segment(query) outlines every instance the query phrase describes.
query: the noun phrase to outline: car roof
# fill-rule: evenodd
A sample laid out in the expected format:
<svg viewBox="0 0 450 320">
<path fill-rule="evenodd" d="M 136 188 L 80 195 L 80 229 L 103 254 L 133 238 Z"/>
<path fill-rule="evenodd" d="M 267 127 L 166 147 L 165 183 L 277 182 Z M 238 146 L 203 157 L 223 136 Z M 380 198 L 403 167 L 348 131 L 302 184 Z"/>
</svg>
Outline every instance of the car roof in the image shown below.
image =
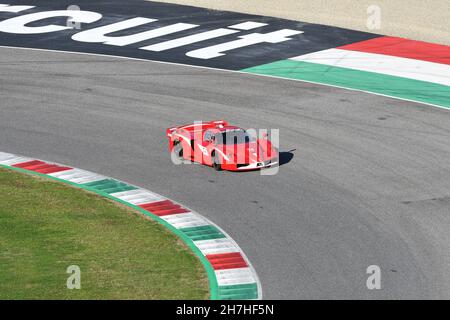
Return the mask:
<svg viewBox="0 0 450 320">
<path fill-rule="evenodd" d="M 184 134 L 188 136 L 192 139 L 193 139 L 194 134 L 198 132 L 202 132 L 202 134 L 207 131 L 209 131 L 215 134 L 221 133 L 229 131 L 241 130 L 243 131 L 245 130 L 239 127 L 230 125 L 222 126 L 213 126 L 215 127 L 207 126 L 198 125 L 200 126 L 189 125 L 185 125 L 187 126 L 180 127 L 180 133 L 184 132 Z M 198 130 L 193 130 L 196 129 Z"/>
</svg>

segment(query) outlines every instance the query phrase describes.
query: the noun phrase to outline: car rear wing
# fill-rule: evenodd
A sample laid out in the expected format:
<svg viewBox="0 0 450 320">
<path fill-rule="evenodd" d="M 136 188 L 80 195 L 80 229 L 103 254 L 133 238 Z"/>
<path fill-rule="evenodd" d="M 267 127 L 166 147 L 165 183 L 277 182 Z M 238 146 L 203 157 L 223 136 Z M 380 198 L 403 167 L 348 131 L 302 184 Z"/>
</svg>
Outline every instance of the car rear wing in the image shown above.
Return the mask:
<svg viewBox="0 0 450 320">
<path fill-rule="evenodd" d="M 211 120 L 213 121 L 203 122 L 196 122 L 192 124 L 189 124 L 176 127 L 172 127 L 167 129 L 166 132 L 167 137 L 171 137 L 174 132 L 179 129 L 186 129 L 187 131 L 191 131 L 196 127 L 194 126 L 199 126 L 203 130 L 210 128 L 218 128 L 229 125 L 228 124 L 228 122 L 223 120 Z"/>
<path fill-rule="evenodd" d="M 177 130 L 177 127 L 174 127 L 166 129 L 166 136 L 170 138 L 171 137 L 172 137 L 173 132 Z"/>
<path fill-rule="evenodd" d="M 228 124 L 228 122 L 223 120 L 213 120 L 215 121 L 211 121 L 208 123 L 214 126 L 214 127 L 227 126 Z"/>
</svg>

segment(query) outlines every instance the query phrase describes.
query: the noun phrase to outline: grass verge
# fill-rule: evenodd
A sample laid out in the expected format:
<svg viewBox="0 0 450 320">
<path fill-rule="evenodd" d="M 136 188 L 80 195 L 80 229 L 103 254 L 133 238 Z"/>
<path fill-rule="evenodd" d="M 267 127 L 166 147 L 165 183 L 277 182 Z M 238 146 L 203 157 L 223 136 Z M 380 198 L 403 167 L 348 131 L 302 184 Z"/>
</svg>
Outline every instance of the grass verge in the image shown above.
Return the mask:
<svg viewBox="0 0 450 320">
<path fill-rule="evenodd" d="M 207 276 L 199 260 L 177 237 L 156 222 L 148 219 L 133 210 L 92 193 L 42 178 L 0 168 L 0 299 L 207 299 L 209 295 Z M 70 265 L 78 265 L 81 271 L 81 289 L 67 290 L 66 282 L 70 274 L 65 272 Z"/>
</svg>

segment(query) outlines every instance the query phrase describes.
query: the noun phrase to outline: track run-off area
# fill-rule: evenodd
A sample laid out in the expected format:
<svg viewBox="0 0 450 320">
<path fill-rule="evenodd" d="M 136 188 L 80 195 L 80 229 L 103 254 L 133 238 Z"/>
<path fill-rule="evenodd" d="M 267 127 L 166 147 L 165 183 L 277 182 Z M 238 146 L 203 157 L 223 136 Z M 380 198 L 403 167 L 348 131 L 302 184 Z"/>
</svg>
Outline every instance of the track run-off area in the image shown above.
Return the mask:
<svg viewBox="0 0 450 320">
<path fill-rule="evenodd" d="M 0 48 L 0 150 L 63 163 L 113 177 L 149 189 L 188 206 L 224 229 L 239 245 L 252 263 L 261 281 L 265 299 L 375 298 L 450 298 L 450 292 L 450 150 L 450 114 L 447 110 L 417 103 L 311 83 L 203 68 L 106 56 L 10 48 Z M 258 172 L 242 173 L 215 172 L 210 168 L 197 165 L 175 166 L 170 160 L 164 131 L 170 126 L 210 119 L 223 119 L 246 128 L 280 128 L 280 148 L 283 163 L 275 176 L 262 176 Z M 368 290 L 366 268 L 377 264 L 382 270 L 382 290 Z M 0 33 L 0 45 L 12 46 L 11 39 L 24 42 L 15 46 L 25 47 L 25 37 Z M 128 55 L 121 49 L 108 47 L 106 54 Z M 49 49 L 74 51 L 69 42 L 60 42 L 62 47 Z M 261 65 L 290 58 L 286 57 L 257 62 Z M 42 42 L 36 41 L 31 47 L 39 48 Z M 44 41 L 52 41 L 50 32 Z"/>
</svg>

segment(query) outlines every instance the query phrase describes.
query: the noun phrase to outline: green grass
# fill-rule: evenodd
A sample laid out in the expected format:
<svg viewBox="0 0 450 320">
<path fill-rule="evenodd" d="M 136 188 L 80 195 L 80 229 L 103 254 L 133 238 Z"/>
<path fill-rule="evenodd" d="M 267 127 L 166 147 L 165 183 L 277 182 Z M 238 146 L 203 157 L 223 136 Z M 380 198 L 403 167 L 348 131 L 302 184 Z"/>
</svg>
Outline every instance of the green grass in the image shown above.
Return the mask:
<svg viewBox="0 0 450 320">
<path fill-rule="evenodd" d="M 197 257 L 174 235 L 156 222 L 148 219 L 131 209 L 89 192 L 46 179 L 0 168 L 0 299 L 207 299 L 209 295 L 207 275 Z M 66 281 L 70 275 L 65 272 L 69 265 L 78 265 L 81 270 L 81 289 L 67 290 Z"/>
</svg>

